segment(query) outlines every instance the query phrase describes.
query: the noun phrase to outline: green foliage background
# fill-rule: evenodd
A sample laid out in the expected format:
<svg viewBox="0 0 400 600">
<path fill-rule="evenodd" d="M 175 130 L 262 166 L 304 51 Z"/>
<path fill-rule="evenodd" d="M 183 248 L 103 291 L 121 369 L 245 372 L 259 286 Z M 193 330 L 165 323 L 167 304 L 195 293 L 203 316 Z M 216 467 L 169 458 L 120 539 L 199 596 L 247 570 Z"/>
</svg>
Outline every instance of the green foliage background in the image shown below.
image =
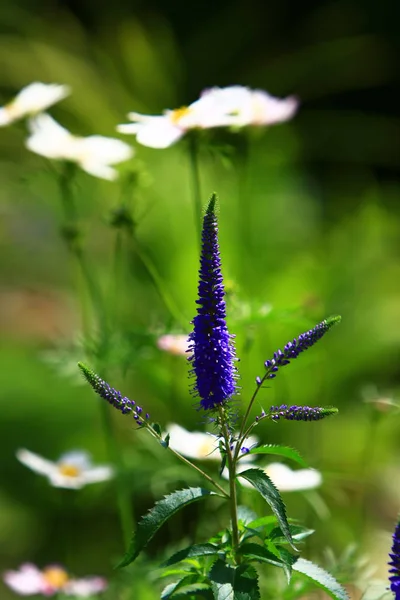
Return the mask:
<svg viewBox="0 0 400 600">
<path fill-rule="evenodd" d="M 268 8 L 263 24 L 258 4 L 215 6 L 209 17 L 193 6 L 179 21 L 158 7 L 83 4 L 81 17 L 49 0 L 34 9 L 29 2 L 4 2 L 0 10 L 0 87 L 3 104 L 25 84 L 36 80 L 71 84 L 74 93 L 51 113 L 75 133 L 113 135 L 129 110 L 155 113 L 193 101 L 204 86 L 239 83 L 260 87 L 280 96 L 296 92 L 304 105 L 293 122 L 250 134 L 247 180 L 241 179 L 241 137 L 220 131 L 209 135 L 221 151 L 201 154 L 201 175 L 204 203 L 214 189 L 220 197 L 220 238 L 224 273 L 229 287 L 229 327 L 236 334 L 243 402 L 249 397 L 265 359 L 288 340 L 330 314 L 341 314 L 344 320 L 319 345 L 282 372 L 261 397 L 265 407 L 277 402 L 339 406 L 339 417 L 318 423 L 261 424 L 257 434 L 267 443 L 285 442 L 299 449 L 310 464 L 324 472 L 324 484 L 317 499 L 287 495 L 288 513 L 317 528 L 306 555 L 321 557 L 327 545 L 337 554 L 355 541 L 384 577 L 391 530 L 400 506 L 399 465 L 400 441 L 398 412 L 378 410 L 365 399 L 398 398 L 400 325 L 399 188 L 396 166 L 400 128 L 390 94 L 395 81 L 396 51 L 384 2 L 380 21 L 373 22 L 370 6 L 355 2 L 310 4 L 301 18 L 288 9 Z M 113 574 L 112 567 L 123 552 L 113 484 L 96 484 L 76 493 L 53 489 L 15 460 L 15 450 L 21 446 L 53 459 L 71 448 L 87 448 L 99 462 L 108 460 L 96 396 L 80 382 L 75 363 L 84 357 L 76 346 L 81 318 L 76 293 L 83 286 L 60 237 L 61 203 L 52 175 L 43 160 L 24 149 L 24 125 L 0 130 L 0 194 L 2 221 L 0 232 L 0 321 L 2 329 L 0 392 L 3 477 L 0 493 L 0 568 L 14 568 L 21 562 L 65 562 L 75 574 L 98 573 L 128 581 L 132 591 L 117 598 L 156 599 L 158 586 L 152 582 L 152 561 L 161 562 L 167 550 L 176 550 L 181 536 L 190 542 L 197 533 L 201 542 L 228 523 L 225 510 L 209 512 L 198 506 L 170 522 L 148 548 L 148 559 L 139 561 L 128 573 Z M 81 220 L 93 271 L 118 314 L 123 337 L 115 336 L 107 379 L 143 405 L 161 424 L 177 421 L 190 430 L 205 428 L 189 394 L 185 360 L 157 350 L 156 336 L 170 331 L 185 333 L 195 309 L 198 257 L 185 141 L 165 151 L 136 147 L 136 160 L 121 167 L 122 181 L 133 165 L 141 170 L 141 185 L 130 200 L 141 250 L 153 261 L 181 317 L 178 324 L 160 298 L 137 251 L 131 249 L 116 284 L 114 262 L 117 232 L 108 225 L 111 211 L 120 205 L 120 187 L 80 173 L 77 179 Z M 132 492 L 132 509 L 137 517 L 177 484 L 199 482 L 132 426 L 131 420 L 109 410 L 128 469 L 126 481 Z M 255 501 L 251 491 L 243 491 L 243 500 Z M 14 596 L 2 586 L 1 597 L 5 600 Z"/>
</svg>

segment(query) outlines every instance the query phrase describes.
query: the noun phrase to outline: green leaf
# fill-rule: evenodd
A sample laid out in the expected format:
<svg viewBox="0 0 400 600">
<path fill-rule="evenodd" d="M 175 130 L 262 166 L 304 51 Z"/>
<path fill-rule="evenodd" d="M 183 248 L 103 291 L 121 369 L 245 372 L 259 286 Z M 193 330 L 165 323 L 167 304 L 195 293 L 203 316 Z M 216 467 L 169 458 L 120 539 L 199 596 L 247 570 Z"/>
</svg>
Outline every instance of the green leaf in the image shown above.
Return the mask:
<svg viewBox="0 0 400 600">
<path fill-rule="evenodd" d="M 156 422 L 151 424 L 152 429 L 153 429 L 160 437 L 162 433 L 161 426 L 157 423 Z"/>
<path fill-rule="evenodd" d="M 260 600 L 261 597 L 258 585 L 258 577 L 255 569 L 246 565 L 242 565 L 235 567 L 228 565 L 221 560 L 218 560 L 211 569 L 209 575 L 215 600 Z"/>
<path fill-rule="evenodd" d="M 196 488 L 190 488 L 174 492 L 156 503 L 152 509 L 141 519 L 134 534 L 127 552 L 117 567 L 123 567 L 133 562 L 162 525 L 172 516 L 184 507 L 192 503 L 203 499 L 210 496 L 218 496 L 218 493 L 198 487 Z"/>
<path fill-rule="evenodd" d="M 165 448 L 168 448 L 169 446 L 170 436 L 169 432 L 164 439 L 165 440 L 161 441 L 161 445 Z"/>
<path fill-rule="evenodd" d="M 256 529 L 266 527 L 276 523 L 276 521 L 275 517 L 271 515 L 266 515 L 268 516 L 261 517 L 254 520 L 247 524 L 248 529 L 249 528 Z"/>
<path fill-rule="evenodd" d="M 275 515 L 278 520 L 281 529 L 286 539 L 295 551 L 296 549 L 293 542 L 287 519 L 285 505 L 279 493 L 279 492 L 270 479 L 261 469 L 252 468 L 238 474 L 238 477 L 242 477 L 251 483 L 253 486 L 262 496 L 270 506 Z"/>
<path fill-rule="evenodd" d="M 208 543 L 193 545 L 179 551 L 173 555 L 166 561 L 160 566 L 166 567 L 186 559 L 200 556 L 213 555 L 218 555 L 219 547 L 214 544 Z"/>
<path fill-rule="evenodd" d="M 307 467 L 308 465 L 299 453 L 294 449 L 288 446 L 280 445 L 269 444 L 253 448 L 245 455 L 241 455 L 244 456 L 251 454 L 268 454 L 272 455 L 281 456 L 292 460 L 303 467 Z"/>
<path fill-rule="evenodd" d="M 265 562 L 281 568 L 283 568 L 284 564 L 283 561 L 266 549 L 265 547 L 255 543 L 245 543 L 240 546 L 238 550 L 239 554 L 256 561 Z"/>
<path fill-rule="evenodd" d="M 196 574 L 192 574 L 182 578 L 182 579 L 165 587 L 161 595 L 161 600 L 168 600 L 171 598 L 176 598 L 181 597 L 187 594 L 189 589 L 191 594 L 196 591 L 203 590 L 203 591 L 210 590 L 210 585 L 204 581 L 204 577 L 200 575 Z"/>
<path fill-rule="evenodd" d="M 346 591 L 336 580 L 332 575 L 317 565 L 305 559 L 299 558 L 293 565 L 293 570 L 313 580 L 317 585 L 325 590 L 330 596 L 336 600 L 349 600 L 349 597 Z"/>
<path fill-rule="evenodd" d="M 315 530 L 305 528 L 301 526 L 295 525 L 289 525 L 290 532 L 294 541 L 301 541 L 306 538 L 313 534 Z M 280 527 L 275 527 L 269 534 L 268 538 L 273 541 L 277 544 L 285 543 L 286 541 L 284 536 Z"/>
</svg>

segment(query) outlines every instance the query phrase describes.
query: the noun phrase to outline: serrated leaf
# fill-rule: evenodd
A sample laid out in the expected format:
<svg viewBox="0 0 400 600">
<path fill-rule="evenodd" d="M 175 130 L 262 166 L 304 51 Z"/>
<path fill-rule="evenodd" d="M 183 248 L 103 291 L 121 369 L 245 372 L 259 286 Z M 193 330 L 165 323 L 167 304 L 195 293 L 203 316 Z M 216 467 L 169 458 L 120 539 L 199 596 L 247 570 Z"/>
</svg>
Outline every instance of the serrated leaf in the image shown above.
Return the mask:
<svg viewBox="0 0 400 600">
<path fill-rule="evenodd" d="M 301 541 L 306 538 L 313 534 L 316 530 L 309 529 L 296 525 L 289 525 L 290 532 L 294 541 Z M 268 538 L 278 544 L 287 542 L 280 527 L 275 527 L 269 534 Z"/>
<path fill-rule="evenodd" d="M 193 599 L 193 594 L 196 594 L 196 598 L 202 597 L 203 598 L 208 598 L 213 599 L 213 595 L 211 589 L 209 585 L 205 583 L 198 583 L 184 586 L 172 594 L 169 598 L 175 599 L 187 597 L 189 596 Z"/>
<path fill-rule="evenodd" d="M 336 580 L 333 576 L 322 568 L 308 560 L 300 558 L 293 564 L 293 570 L 313 580 L 317 585 L 325 590 L 330 596 L 336 600 L 349 600 L 349 597 L 346 591 Z"/>
<path fill-rule="evenodd" d="M 228 565 L 219 559 L 211 569 L 209 575 L 215 600 L 260 600 L 260 593 L 258 585 L 258 577 L 256 571 L 246 565 L 242 565 L 235 567 Z"/>
<path fill-rule="evenodd" d="M 280 445 L 269 444 L 256 447 L 250 450 L 247 454 L 266 454 L 280 456 L 291 459 L 292 460 L 303 467 L 307 467 L 308 466 L 306 462 L 303 458 L 298 452 L 298 451 L 288 446 Z"/>
<path fill-rule="evenodd" d="M 296 549 L 291 535 L 287 518 L 285 505 L 279 493 L 279 492 L 265 472 L 260 469 L 252 468 L 238 474 L 238 477 L 241 477 L 247 480 L 257 490 L 270 506 L 275 515 L 278 520 L 281 529 L 286 539 L 295 551 Z"/>
<path fill-rule="evenodd" d="M 279 558 L 270 552 L 264 547 L 259 544 L 253 543 L 245 543 L 240 546 L 238 550 L 238 554 L 245 556 L 250 559 L 268 563 L 278 567 L 283 568 L 284 564 Z"/>
<path fill-rule="evenodd" d="M 219 547 L 213 544 L 209 543 L 192 545 L 179 551 L 173 555 L 166 561 L 160 566 L 165 567 L 170 566 L 188 558 L 198 557 L 199 556 L 214 555 L 218 554 Z"/>
<path fill-rule="evenodd" d="M 256 529 L 268 526 L 277 522 L 274 516 L 270 515 L 267 516 L 261 517 L 254 520 L 247 524 L 248 529 L 249 528 Z"/>
<path fill-rule="evenodd" d="M 203 499 L 210 496 L 218 496 L 217 493 L 203 488 L 197 487 L 176 491 L 157 502 L 154 506 L 139 522 L 136 530 L 131 541 L 130 547 L 117 567 L 123 567 L 133 562 L 162 525 L 172 516 L 186 506 L 192 503 Z"/>
<path fill-rule="evenodd" d="M 174 583 L 167 585 L 162 592 L 161 596 L 161 600 L 167 600 L 170 598 L 177 597 L 185 587 L 192 586 L 197 586 L 205 584 L 204 577 L 198 574 L 193 574 L 184 577 L 180 580 Z M 210 586 L 206 583 L 205 585 L 209 590 Z"/>
</svg>

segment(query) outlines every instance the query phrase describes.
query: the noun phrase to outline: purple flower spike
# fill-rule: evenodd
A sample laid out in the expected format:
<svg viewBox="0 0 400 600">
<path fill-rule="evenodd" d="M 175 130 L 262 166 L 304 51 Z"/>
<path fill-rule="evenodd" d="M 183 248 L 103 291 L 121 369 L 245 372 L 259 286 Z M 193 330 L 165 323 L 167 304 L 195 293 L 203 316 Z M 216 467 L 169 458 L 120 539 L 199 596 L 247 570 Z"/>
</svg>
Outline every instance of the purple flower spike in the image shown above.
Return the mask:
<svg viewBox="0 0 400 600">
<path fill-rule="evenodd" d="M 237 389 L 236 383 L 237 373 L 234 363 L 236 359 L 234 346 L 226 324 L 225 290 L 224 289 L 218 240 L 218 230 L 215 210 L 216 194 L 211 197 L 203 222 L 201 256 L 200 261 L 197 309 L 197 313 L 192 322 L 195 328 L 189 337 L 189 360 L 192 364 L 191 374 L 195 377 L 196 381 L 193 387 L 194 394 L 200 397 L 200 404 L 203 409 L 210 410 L 222 405 L 234 395 Z"/>
<path fill-rule="evenodd" d="M 77 363 L 84 376 L 95 392 L 124 414 L 132 414 L 138 425 L 143 425 L 143 421 L 138 420 L 143 409 L 136 405 L 135 401 L 134 401 L 122 396 L 121 392 L 113 388 L 90 369 L 81 363 Z M 145 419 L 149 418 L 148 412 Z"/>
<path fill-rule="evenodd" d="M 301 406 L 293 405 L 291 406 L 285 405 L 279 406 L 272 406 L 266 416 L 270 417 L 272 420 L 277 421 L 281 419 L 303 421 L 316 421 L 337 413 L 338 409 L 334 407 L 317 407 Z"/>
<path fill-rule="evenodd" d="M 390 559 L 389 564 L 390 568 L 389 573 L 390 588 L 393 593 L 396 600 L 400 600 L 400 523 L 399 521 L 392 536 L 393 542 L 391 550 L 389 555 Z"/>
<path fill-rule="evenodd" d="M 341 316 L 333 316 L 326 319 L 307 332 L 301 334 L 285 345 L 283 351 L 279 349 L 274 355 L 272 359 L 265 361 L 264 365 L 267 372 L 262 380 L 276 378 L 276 374 L 280 367 L 289 364 L 291 359 L 297 358 L 300 353 L 308 349 L 324 336 L 326 332 L 330 330 L 332 326 L 341 321 Z"/>
</svg>

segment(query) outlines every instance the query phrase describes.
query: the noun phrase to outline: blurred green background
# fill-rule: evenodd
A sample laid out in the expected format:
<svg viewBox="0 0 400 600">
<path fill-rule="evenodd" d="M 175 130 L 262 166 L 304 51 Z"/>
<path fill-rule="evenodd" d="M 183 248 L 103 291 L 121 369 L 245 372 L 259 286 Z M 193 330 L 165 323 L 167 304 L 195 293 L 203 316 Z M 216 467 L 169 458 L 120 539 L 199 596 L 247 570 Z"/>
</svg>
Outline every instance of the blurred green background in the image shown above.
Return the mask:
<svg viewBox="0 0 400 600">
<path fill-rule="evenodd" d="M 329 314 L 341 314 L 344 320 L 320 344 L 281 373 L 261 398 L 263 408 L 275 403 L 333 404 L 341 409 L 338 417 L 318 423 L 260 424 L 257 433 L 264 442 L 284 442 L 299 449 L 309 463 L 323 472 L 324 480 L 318 499 L 287 496 L 289 514 L 318 529 L 307 554 L 329 567 L 324 551 L 329 546 L 338 557 L 352 542 L 358 544 L 358 556 L 367 555 L 381 577 L 386 577 L 386 557 L 400 502 L 400 414 L 394 410 L 366 400 L 399 399 L 400 290 L 399 109 L 394 99 L 398 75 L 398 40 L 394 2 L 333 1 L 297 3 L 229 2 L 132 2 L 116 0 L 112 3 L 5 0 L 0 7 L 0 99 L 2 105 L 31 81 L 67 83 L 74 93 L 50 112 L 74 133 L 115 135 L 115 124 L 125 122 L 128 110 L 155 114 L 193 102 L 204 87 L 240 84 L 265 89 L 277 96 L 297 94 L 302 108 L 291 123 L 248 133 L 248 168 L 241 163 L 244 135 L 218 131 L 209 133 L 210 146 L 201 153 L 201 181 L 204 204 L 212 190 L 219 194 L 220 239 L 224 273 L 228 286 L 229 327 L 237 336 L 242 403 L 248 399 L 265 360 L 279 347 Z M 223 507 L 214 512 L 196 508 L 166 526 L 148 548 L 148 559 L 117 575 L 111 570 L 124 548 L 117 515 L 114 483 L 92 485 L 77 493 L 54 489 L 17 462 L 14 451 L 22 446 L 53 460 L 71 448 L 87 448 L 98 463 L 108 461 L 97 397 L 81 381 L 74 364 L 87 356 L 82 346 L 80 298 L 84 284 L 59 234 L 62 215 L 59 193 L 51 170 L 42 159 L 24 149 L 25 127 L 19 124 L 0 130 L 0 323 L 2 331 L 0 382 L 2 461 L 3 471 L 0 495 L 0 569 L 10 569 L 27 560 L 41 565 L 62 561 L 78 576 L 97 572 L 129 584 L 129 592 L 110 591 L 109 598 L 156 598 L 159 585 L 152 582 L 154 568 L 183 535 L 189 542 L 196 531 L 202 539 L 226 525 L 228 516 Z M 184 140 L 168 150 L 157 150 L 136 146 L 136 158 L 121 167 L 121 184 L 101 181 L 79 172 L 74 184 L 87 255 L 93 277 L 99 282 L 113 320 L 113 337 L 107 360 L 107 379 L 143 405 L 162 425 L 175 420 L 190 430 L 206 429 L 189 392 L 185 359 L 160 352 L 155 343 L 159 334 L 188 332 L 195 308 L 198 257 L 186 144 Z M 142 514 L 165 492 L 198 480 L 132 427 L 131 420 L 110 410 L 136 517 Z M 128 202 L 135 222 L 133 240 L 108 224 L 123 200 Z M 157 271 L 174 308 L 173 316 L 158 292 L 148 271 L 149 263 Z M 132 169 L 137 175 L 138 186 L 122 187 Z M 15 596 L 0 583 L 4 600 Z"/>
</svg>

